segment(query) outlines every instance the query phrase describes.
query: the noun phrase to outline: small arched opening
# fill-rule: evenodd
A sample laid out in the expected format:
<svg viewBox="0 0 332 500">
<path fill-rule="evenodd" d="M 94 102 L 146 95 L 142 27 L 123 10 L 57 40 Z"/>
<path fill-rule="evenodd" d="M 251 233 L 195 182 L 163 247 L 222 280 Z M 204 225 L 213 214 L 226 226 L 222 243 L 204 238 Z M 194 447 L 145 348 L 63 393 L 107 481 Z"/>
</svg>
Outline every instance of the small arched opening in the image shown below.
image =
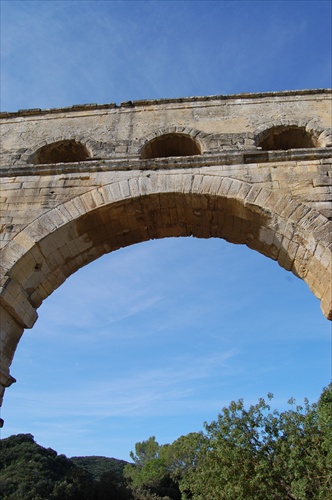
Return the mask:
<svg viewBox="0 0 332 500">
<path fill-rule="evenodd" d="M 90 156 L 86 146 L 81 143 L 74 140 L 61 140 L 44 146 L 37 150 L 31 158 L 29 163 L 36 164 L 44 164 L 65 163 L 78 162 L 87 160 Z"/>
<path fill-rule="evenodd" d="M 148 142 L 143 148 L 141 152 L 141 159 L 148 159 L 168 157 L 187 156 L 201 155 L 202 153 L 200 146 L 195 139 L 187 135 L 179 133 L 168 133 L 157 137 Z"/>
<path fill-rule="evenodd" d="M 260 135 L 256 145 L 263 150 L 284 150 L 305 148 L 312 148 L 316 147 L 316 142 L 313 136 L 307 131 L 305 127 L 291 126 L 279 126 L 272 128 Z"/>
</svg>

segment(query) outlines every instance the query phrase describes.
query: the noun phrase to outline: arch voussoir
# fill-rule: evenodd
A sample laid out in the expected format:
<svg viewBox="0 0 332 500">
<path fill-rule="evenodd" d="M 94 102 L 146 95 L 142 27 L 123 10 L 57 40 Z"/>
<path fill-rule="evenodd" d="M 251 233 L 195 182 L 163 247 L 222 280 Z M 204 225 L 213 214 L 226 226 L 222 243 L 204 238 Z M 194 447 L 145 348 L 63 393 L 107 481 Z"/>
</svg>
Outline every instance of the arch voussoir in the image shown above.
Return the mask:
<svg viewBox="0 0 332 500">
<path fill-rule="evenodd" d="M 227 217 L 235 217 L 233 224 L 237 227 L 238 236 L 231 228 L 229 238 L 239 239 L 249 246 L 278 261 L 281 266 L 288 270 L 296 269 L 296 274 L 309 281 L 302 271 L 304 264 L 294 265 L 294 260 L 300 258 L 299 247 L 304 246 L 309 252 L 300 259 L 311 257 L 317 260 L 324 254 L 324 262 L 328 262 L 329 251 L 325 249 L 324 242 L 317 251 L 318 241 L 310 231 L 311 227 L 326 227 L 326 219 L 320 214 L 314 213 L 314 210 L 284 195 L 260 186 L 223 176 L 205 174 L 199 171 L 189 172 L 184 174 L 169 172 L 162 174 L 154 172 L 136 177 L 123 179 L 97 188 L 74 198 L 46 213 L 28 226 L 14 238 L 6 253 L 12 257 L 4 261 L 9 269 L 20 271 L 19 277 L 25 285 L 29 282 L 31 288 L 32 272 L 26 274 L 26 280 L 23 279 L 22 270 L 18 263 L 36 245 L 40 255 L 34 261 L 41 259 L 45 262 L 49 260 L 53 267 L 62 268 L 64 280 L 80 262 L 85 262 L 84 254 L 91 251 L 94 245 L 78 228 L 76 222 L 84 216 L 84 230 L 96 237 L 98 227 L 102 228 L 107 221 L 100 211 L 102 207 L 122 204 L 135 198 L 142 198 L 155 195 L 159 196 L 188 195 L 198 197 L 203 196 L 202 200 L 192 205 L 207 210 L 207 199 L 223 199 Z M 54 282 L 54 270 L 50 281 L 44 276 L 44 290 L 37 302 L 44 299 Z M 162 237 L 162 230 L 149 228 L 147 234 Z M 198 231 L 199 220 L 192 224 L 200 235 L 202 230 Z M 57 247 L 57 251 L 48 252 L 48 246 Z M 216 223 L 212 231 L 214 237 L 218 232 Z M 188 211 L 188 202 L 182 210 Z M 172 221 L 168 218 L 168 226 L 172 225 Z M 256 226 L 256 235 L 251 234 Z M 76 262 L 74 255 L 80 256 Z M 210 208 L 216 204 L 210 202 Z M 14 245 L 15 251 L 10 252 Z M 93 218 L 87 216 L 93 213 Z M 208 235 L 205 228 L 204 234 Z"/>
</svg>

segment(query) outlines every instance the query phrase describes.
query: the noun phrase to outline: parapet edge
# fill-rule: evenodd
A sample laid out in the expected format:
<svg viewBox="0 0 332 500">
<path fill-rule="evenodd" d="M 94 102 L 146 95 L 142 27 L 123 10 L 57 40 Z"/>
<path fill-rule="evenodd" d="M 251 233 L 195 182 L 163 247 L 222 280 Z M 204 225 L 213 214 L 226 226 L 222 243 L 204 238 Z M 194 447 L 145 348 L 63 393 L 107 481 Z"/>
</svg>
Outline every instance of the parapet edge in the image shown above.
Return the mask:
<svg viewBox="0 0 332 500">
<path fill-rule="evenodd" d="M 198 96 L 173 98 L 148 99 L 129 101 L 124 101 L 119 105 L 115 103 L 97 104 L 98 103 L 86 104 L 78 104 L 67 107 L 44 109 L 39 108 L 27 109 L 22 109 L 17 111 L 11 112 L 4 111 L 0 113 L 0 119 L 15 117 L 39 115 L 85 111 L 109 109 L 132 108 L 145 106 L 197 102 L 203 102 L 217 100 L 246 99 L 253 99 L 269 97 L 299 96 L 306 95 L 311 95 L 332 94 L 332 89 L 306 89 L 304 90 L 291 90 L 270 92 L 248 93 L 221 95 Z"/>
</svg>

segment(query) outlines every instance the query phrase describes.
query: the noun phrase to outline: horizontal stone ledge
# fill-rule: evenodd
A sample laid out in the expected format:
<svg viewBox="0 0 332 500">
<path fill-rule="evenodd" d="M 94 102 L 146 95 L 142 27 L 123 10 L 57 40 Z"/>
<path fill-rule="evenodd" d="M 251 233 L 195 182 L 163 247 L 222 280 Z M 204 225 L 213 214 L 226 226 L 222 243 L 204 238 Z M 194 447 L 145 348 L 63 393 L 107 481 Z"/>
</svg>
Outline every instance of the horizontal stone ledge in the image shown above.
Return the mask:
<svg viewBox="0 0 332 500">
<path fill-rule="evenodd" d="M 63 163 L 34 165 L 30 164 L 24 165 L 0 168 L 0 178 L 18 176 L 37 176 L 68 173 L 95 172 L 116 170 L 120 171 L 135 170 L 162 170 L 179 169 L 198 168 L 211 166 L 236 165 L 244 165 L 260 163 L 272 163 L 276 162 L 321 160 L 332 159 L 331 150 L 324 148 L 319 148 L 315 149 L 298 149 L 283 151 L 264 151 L 251 149 L 247 150 L 222 152 L 217 154 L 211 154 L 192 156 L 168 157 L 149 159 L 141 159 L 136 156 L 128 156 L 112 158 L 96 159 L 90 158 L 86 161 L 71 163 Z M 283 165 L 278 165 L 279 169 Z"/>
<path fill-rule="evenodd" d="M 39 115 L 74 112 L 78 111 L 97 110 L 120 108 L 173 104 L 179 104 L 197 102 L 202 102 L 220 100 L 220 101 L 246 99 L 254 99 L 276 97 L 312 95 L 327 94 L 331 94 L 331 89 L 305 89 L 303 90 L 295 90 L 268 92 L 231 94 L 227 95 L 193 96 L 188 97 L 172 98 L 145 99 L 122 102 L 120 105 L 113 103 L 99 104 L 95 103 L 89 104 L 79 104 L 67 107 L 43 109 L 38 108 L 30 109 L 24 109 L 16 111 L 5 111 L 0 113 L 0 118 L 7 118 L 25 116 Z"/>
</svg>

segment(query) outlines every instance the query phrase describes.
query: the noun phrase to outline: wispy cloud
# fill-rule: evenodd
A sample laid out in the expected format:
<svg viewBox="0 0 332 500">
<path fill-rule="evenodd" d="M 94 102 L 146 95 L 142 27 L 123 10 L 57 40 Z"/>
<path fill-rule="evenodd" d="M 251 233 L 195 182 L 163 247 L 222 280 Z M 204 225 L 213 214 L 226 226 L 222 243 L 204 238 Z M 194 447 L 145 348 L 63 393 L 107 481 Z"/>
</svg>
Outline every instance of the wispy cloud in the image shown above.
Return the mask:
<svg viewBox="0 0 332 500">
<path fill-rule="evenodd" d="M 37 416 L 42 417 L 69 416 L 90 417 L 174 415 L 190 412 L 199 412 L 209 401 L 204 392 L 206 383 L 211 382 L 211 378 L 218 377 L 220 386 L 229 381 L 229 376 L 234 373 L 234 369 L 229 362 L 237 357 L 237 352 L 233 350 L 227 352 L 211 354 L 207 356 L 199 356 L 194 360 L 189 356 L 176 356 L 165 362 L 165 366 L 159 368 L 134 370 L 128 377 L 115 377 L 109 380 L 101 380 L 95 377 L 93 371 L 83 386 L 74 381 L 70 381 L 62 387 L 60 391 L 53 390 L 51 399 L 48 390 L 42 390 L 25 392 L 17 391 L 15 398 L 27 417 Z M 214 406 L 220 399 L 220 393 L 213 401 Z"/>
</svg>

